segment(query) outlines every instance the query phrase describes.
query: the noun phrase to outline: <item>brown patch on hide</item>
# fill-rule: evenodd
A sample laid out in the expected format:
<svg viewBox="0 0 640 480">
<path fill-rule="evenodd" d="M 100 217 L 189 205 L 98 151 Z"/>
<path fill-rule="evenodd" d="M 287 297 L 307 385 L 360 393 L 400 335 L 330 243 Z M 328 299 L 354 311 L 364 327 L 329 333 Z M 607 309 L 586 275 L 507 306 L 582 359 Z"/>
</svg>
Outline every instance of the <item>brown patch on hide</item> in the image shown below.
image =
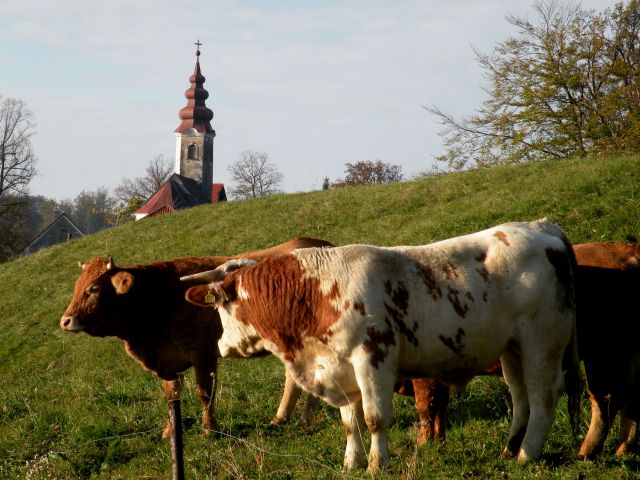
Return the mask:
<svg viewBox="0 0 640 480">
<path fill-rule="evenodd" d="M 488 279 L 489 273 L 486 267 L 485 263 L 487 256 L 487 251 L 482 251 L 480 254 L 475 257 L 475 260 L 481 264 L 480 266 L 476 267 L 476 270 L 481 277 L 485 282 L 488 282 Z"/>
<path fill-rule="evenodd" d="M 489 280 L 489 273 L 487 269 L 483 264 L 481 267 L 477 267 L 476 270 L 481 277 L 485 282 L 488 282 Z"/>
<path fill-rule="evenodd" d="M 256 265 L 230 273 L 219 286 L 229 295 L 237 289 L 237 283 L 240 278 L 242 289 L 248 293 L 248 299 L 238 298 L 235 302 L 235 315 L 238 321 L 253 325 L 260 336 L 273 342 L 290 362 L 295 358 L 295 353 L 303 347 L 303 340 L 310 337 L 324 341 L 332 333 L 328 330 L 342 316 L 342 311 L 335 307 L 340 305 L 340 287 L 335 281 L 328 293 L 322 293 L 320 279 L 306 276 L 303 268 L 294 255 L 285 255 L 280 257 L 270 258 Z"/>
<path fill-rule="evenodd" d="M 439 338 L 445 346 L 446 346 L 459 356 L 464 356 L 463 351 L 465 346 L 462 342 L 465 332 L 463 328 L 459 328 L 456 333 L 455 337 L 445 337 L 443 334 L 439 335 Z"/>
<path fill-rule="evenodd" d="M 451 278 L 457 278 L 460 276 L 459 275 L 457 271 L 456 266 L 449 261 L 448 261 L 443 265 L 443 270 L 448 277 Z"/>
<path fill-rule="evenodd" d="M 382 331 L 376 330 L 374 326 L 369 326 L 367 329 L 367 338 L 363 344 L 366 352 L 370 354 L 370 360 L 373 367 L 377 368 L 380 363 L 384 362 L 388 352 L 388 347 L 395 344 L 395 335 L 389 319 L 385 317 L 386 330 Z"/>
<path fill-rule="evenodd" d="M 575 303 L 574 301 L 573 288 L 573 279 L 570 256 L 567 251 L 559 251 L 547 246 L 545 250 L 548 259 L 555 270 L 556 276 L 564 292 L 563 299 L 563 303 L 566 308 L 573 308 Z"/>
<path fill-rule="evenodd" d="M 362 316 L 366 316 L 366 310 L 364 304 L 361 302 L 355 302 L 353 306 L 354 310 L 356 310 Z"/>
<path fill-rule="evenodd" d="M 500 231 L 498 231 L 493 235 L 496 237 L 504 244 L 507 246 L 510 246 L 507 236 L 504 232 Z"/>
<path fill-rule="evenodd" d="M 384 427 L 382 419 L 379 415 L 365 412 L 365 422 L 370 433 L 375 433 L 381 431 Z"/>
<path fill-rule="evenodd" d="M 387 294 L 391 300 L 392 304 L 385 302 L 384 305 L 388 314 L 393 320 L 397 330 L 407 338 L 407 340 L 417 347 L 418 341 L 415 332 L 419 326 L 415 321 L 410 329 L 405 322 L 405 318 L 408 314 L 409 300 L 409 293 L 405 284 L 401 280 L 397 282 L 397 288 L 393 288 L 390 280 L 387 280 L 384 285 Z"/>
<path fill-rule="evenodd" d="M 406 315 L 408 310 L 408 302 L 409 296 L 408 291 L 404 283 L 400 280 L 396 289 L 392 288 L 391 280 L 387 280 L 384 285 L 385 287 L 385 291 L 392 301 L 395 306 L 402 311 L 403 314 Z"/>
<path fill-rule="evenodd" d="M 460 299 L 460 291 L 450 286 L 448 288 L 447 298 L 452 305 L 455 311 L 460 317 L 465 318 L 470 309 L 468 304 L 463 304 Z"/>
<path fill-rule="evenodd" d="M 418 276 L 423 282 L 427 288 L 429 295 L 431 295 L 434 300 L 436 300 L 442 297 L 442 292 L 436 281 L 436 277 L 433 271 L 430 267 L 418 264 L 417 267 L 417 272 Z"/>
</svg>

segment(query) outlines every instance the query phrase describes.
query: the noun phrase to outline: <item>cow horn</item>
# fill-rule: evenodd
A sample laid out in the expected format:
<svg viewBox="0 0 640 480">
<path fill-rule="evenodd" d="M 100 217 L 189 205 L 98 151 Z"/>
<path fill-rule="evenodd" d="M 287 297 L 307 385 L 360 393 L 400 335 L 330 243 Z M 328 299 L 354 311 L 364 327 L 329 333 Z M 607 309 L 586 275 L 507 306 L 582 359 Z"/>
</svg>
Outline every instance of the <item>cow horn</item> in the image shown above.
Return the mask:
<svg viewBox="0 0 640 480">
<path fill-rule="evenodd" d="M 201 272 L 194 274 L 186 276 L 180 278 L 181 281 L 185 281 L 204 280 L 208 282 L 212 282 L 219 279 L 219 274 L 220 273 L 216 274 L 216 270 L 208 270 L 210 271 Z"/>
<path fill-rule="evenodd" d="M 211 270 L 191 275 L 185 276 L 180 278 L 181 281 L 205 280 L 208 282 L 213 282 L 220 281 L 226 277 L 230 273 L 244 267 L 256 264 L 255 260 L 243 258 L 230 260 L 216 268 L 215 270 Z"/>
<path fill-rule="evenodd" d="M 78 260 L 78 264 L 77 262 L 79 268 L 83 270 L 85 269 L 85 264 L 79 261 Z"/>
<path fill-rule="evenodd" d="M 111 257 L 109 257 L 108 262 L 106 266 L 106 269 L 109 270 L 113 269 L 115 265 L 114 266 L 113 258 Z"/>
</svg>

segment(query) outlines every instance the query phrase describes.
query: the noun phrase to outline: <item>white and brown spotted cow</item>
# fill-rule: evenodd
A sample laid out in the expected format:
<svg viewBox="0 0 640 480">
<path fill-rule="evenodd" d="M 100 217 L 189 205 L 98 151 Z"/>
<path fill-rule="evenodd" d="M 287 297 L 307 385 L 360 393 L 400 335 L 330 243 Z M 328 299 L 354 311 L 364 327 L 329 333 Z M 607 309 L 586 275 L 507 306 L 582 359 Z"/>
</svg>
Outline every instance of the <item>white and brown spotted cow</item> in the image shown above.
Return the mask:
<svg viewBox="0 0 640 480">
<path fill-rule="evenodd" d="M 485 231 L 424 246 L 385 248 L 355 245 L 326 249 L 298 250 L 260 262 L 240 259 L 226 263 L 213 272 L 216 282 L 188 289 L 187 300 L 218 307 L 224 331 L 218 345 L 222 356 L 250 356 L 266 348 L 278 356 L 301 387 L 340 409 L 347 438 L 344 464 L 348 468 L 367 464 L 360 433 L 365 423 L 372 436 L 368 461 L 370 473 L 389 463 L 386 431 L 391 419 L 394 384 L 398 378 L 428 376 L 459 386 L 500 358 L 513 401 L 513 420 L 504 455 L 515 456 L 522 462 L 539 456 L 563 386 L 563 368 L 576 373 L 575 306 L 572 280 L 574 263 L 571 248 L 559 228 L 545 221 L 505 224 Z"/>
</svg>

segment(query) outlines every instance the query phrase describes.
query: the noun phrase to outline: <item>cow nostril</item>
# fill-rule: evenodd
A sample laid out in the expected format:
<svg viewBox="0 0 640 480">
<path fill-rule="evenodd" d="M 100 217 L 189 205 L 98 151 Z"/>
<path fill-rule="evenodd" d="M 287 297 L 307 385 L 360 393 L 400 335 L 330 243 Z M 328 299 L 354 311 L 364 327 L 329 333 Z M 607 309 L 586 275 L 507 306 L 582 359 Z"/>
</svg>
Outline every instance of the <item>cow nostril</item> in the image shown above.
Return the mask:
<svg viewBox="0 0 640 480">
<path fill-rule="evenodd" d="M 68 327 L 71 322 L 71 318 L 70 317 L 66 317 L 65 319 L 64 317 L 61 323 L 64 328 Z"/>
</svg>

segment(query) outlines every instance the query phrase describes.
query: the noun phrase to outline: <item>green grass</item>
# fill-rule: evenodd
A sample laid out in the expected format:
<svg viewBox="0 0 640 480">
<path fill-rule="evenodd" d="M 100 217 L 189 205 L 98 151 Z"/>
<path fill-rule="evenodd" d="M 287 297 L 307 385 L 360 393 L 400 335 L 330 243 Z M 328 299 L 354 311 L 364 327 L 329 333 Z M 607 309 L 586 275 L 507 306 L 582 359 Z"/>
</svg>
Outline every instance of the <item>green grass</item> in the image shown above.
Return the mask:
<svg viewBox="0 0 640 480">
<path fill-rule="evenodd" d="M 111 229 L 0 266 L 0 444 L 0 478 L 53 479 L 112 479 L 171 478 L 170 446 L 159 438 L 167 413 L 159 381 L 126 355 L 119 340 L 67 334 L 59 329 L 58 321 L 71 296 L 79 262 L 97 255 L 112 255 L 117 264 L 132 264 L 190 255 L 231 254 L 276 244 L 296 235 L 317 236 L 338 244 L 369 243 L 384 245 L 420 244 L 475 231 L 506 221 L 526 221 L 546 216 L 564 228 L 572 241 L 623 241 L 640 235 L 640 157 L 609 157 L 557 161 L 448 175 L 388 186 L 373 186 L 277 196 L 258 200 L 204 206 Z M 230 478 L 344 478 L 341 468 L 345 441 L 337 410 L 324 405 L 312 426 L 306 429 L 297 422 L 275 428 L 266 424 L 275 412 L 281 393 L 284 369 L 274 357 L 251 360 L 222 360 L 220 368 L 220 386 L 217 405 L 221 434 L 203 438 L 199 428 L 200 408 L 194 394 L 194 376 L 188 374 L 184 398 L 186 472 L 189 479 Z M 540 461 L 523 467 L 497 457 L 509 432 L 508 394 L 499 379 L 477 378 L 463 395 L 454 399 L 449 412 L 448 442 L 415 449 L 416 421 L 412 398 L 395 397 L 395 419 L 390 431 L 391 464 L 379 478 L 639 478 L 640 458 L 635 454 L 620 460 L 610 456 L 616 431 L 606 444 L 606 453 L 594 462 L 574 461 L 580 439 L 572 441 L 563 399 Z M 585 403 L 582 436 L 590 413 Z M 366 478 L 365 472 L 355 471 L 349 477 Z"/>
</svg>

